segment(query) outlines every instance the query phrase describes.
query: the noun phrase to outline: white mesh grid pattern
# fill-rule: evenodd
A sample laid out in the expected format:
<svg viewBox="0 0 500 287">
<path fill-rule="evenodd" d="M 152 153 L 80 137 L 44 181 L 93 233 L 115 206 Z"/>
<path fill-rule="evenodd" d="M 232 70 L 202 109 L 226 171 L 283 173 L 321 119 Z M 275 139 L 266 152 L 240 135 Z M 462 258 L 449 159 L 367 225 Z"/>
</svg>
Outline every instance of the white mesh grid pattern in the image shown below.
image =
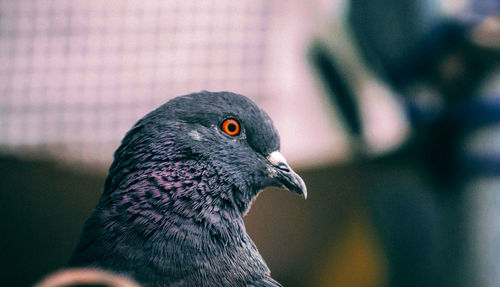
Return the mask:
<svg viewBox="0 0 500 287">
<path fill-rule="evenodd" d="M 228 90 L 243 93 L 257 100 L 265 96 L 263 71 L 266 55 L 267 22 L 272 8 L 267 1 L 135 1 L 57 0 L 47 1 L 7 0 L 0 2 L 0 149 L 11 149 L 31 147 L 41 148 L 88 162 L 108 162 L 119 141 L 138 118 L 173 96 L 203 90 Z"/>
</svg>

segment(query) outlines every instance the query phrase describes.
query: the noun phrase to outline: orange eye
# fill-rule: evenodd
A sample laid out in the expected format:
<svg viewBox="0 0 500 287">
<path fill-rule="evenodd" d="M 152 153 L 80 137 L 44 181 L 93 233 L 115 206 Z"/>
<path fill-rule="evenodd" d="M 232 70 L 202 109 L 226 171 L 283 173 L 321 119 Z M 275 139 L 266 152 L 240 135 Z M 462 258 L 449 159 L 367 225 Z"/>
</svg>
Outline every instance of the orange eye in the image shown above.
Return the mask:
<svg viewBox="0 0 500 287">
<path fill-rule="evenodd" d="M 226 133 L 231 136 L 235 136 L 239 134 L 240 132 L 240 125 L 237 120 L 231 119 L 226 119 L 222 124 L 221 129 Z"/>
</svg>

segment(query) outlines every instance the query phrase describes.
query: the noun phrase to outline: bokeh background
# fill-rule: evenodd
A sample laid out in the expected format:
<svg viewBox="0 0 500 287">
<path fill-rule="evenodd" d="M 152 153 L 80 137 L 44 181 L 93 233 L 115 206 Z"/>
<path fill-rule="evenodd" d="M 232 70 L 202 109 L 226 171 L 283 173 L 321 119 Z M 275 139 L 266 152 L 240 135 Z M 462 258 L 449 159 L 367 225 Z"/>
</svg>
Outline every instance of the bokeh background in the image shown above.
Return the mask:
<svg viewBox="0 0 500 287">
<path fill-rule="evenodd" d="M 496 1 L 409 0 L 219 1 L 166 1 L 2 0 L 0 4 L 0 274 L 1 286 L 29 286 L 64 265 L 77 241 L 83 223 L 97 202 L 113 154 L 125 132 L 143 115 L 173 97 L 202 90 L 217 91 L 228 90 L 249 96 L 270 114 L 282 137 L 282 152 L 307 183 L 310 196 L 306 202 L 282 190 L 270 189 L 261 194 L 246 219 L 248 230 L 277 280 L 288 286 L 500 286 L 500 4 Z"/>
</svg>

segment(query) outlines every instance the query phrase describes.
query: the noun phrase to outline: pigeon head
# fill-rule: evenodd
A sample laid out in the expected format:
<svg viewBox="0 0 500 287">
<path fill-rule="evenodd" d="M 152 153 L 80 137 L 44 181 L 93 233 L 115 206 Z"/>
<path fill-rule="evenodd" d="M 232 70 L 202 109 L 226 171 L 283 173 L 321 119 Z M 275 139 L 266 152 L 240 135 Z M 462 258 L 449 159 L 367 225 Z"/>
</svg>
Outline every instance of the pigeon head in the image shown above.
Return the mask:
<svg viewBox="0 0 500 287">
<path fill-rule="evenodd" d="M 70 261 L 69 266 L 92 266 L 127 274 L 145 286 L 281 286 L 270 277 L 268 268 L 245 230 L 242 217 L 248 210 L 253 200 L 261 190 L 269 186 L 279 186 L 306 197 L 307 193 L 305 183 L 290 167 L 279 151 L 280 140 L 269 116 L 245 96 L 227 92 L 214 93 L 202 92 L 174 98 L 139 120 L 127 134 L 117 150 L 106 181 L 100 202 L 85 224 L 80 240 Z"/>
<path fill-rule="evenodd" d="M 232 206 L 244 214 L 259 191 L 269 186 L 279 186 L 305 197 L 308 195 L 303 180 L 290 168 L 280 151 L 280 138 L 269 116 L 247 97 L 229 92 L 212 93 L 202 92 L 174 98 L 142 118 L 126 136 L 115 155 L 115 161 L 111 167 L 106 189 L 110 191 L 119 187 L 124 182 L 130 182 L 130 175 L 137 179 L 136 171 L 140 170 L 142 174 L 153 173 L 159 174 L 163 171 L 177 174 L 176 181 L 189 185 L 194 181 L 201 178 L 200 173 L 210 178 L 205 186 L 210 191 L 195 193 L 191 199 L 189 194 L 183 194 L 183 200 L 217 202 L 218 198 L 225 200 L 224 207 Z M 176 193 L 175 189 L 167 188 L 165 192 Z M 165 185 L 171 185 L 168 179 L 171 174 L 166 176 Z M 181 193 L 186 193 L 186 188 L 180 186 Z"/>
</svg>

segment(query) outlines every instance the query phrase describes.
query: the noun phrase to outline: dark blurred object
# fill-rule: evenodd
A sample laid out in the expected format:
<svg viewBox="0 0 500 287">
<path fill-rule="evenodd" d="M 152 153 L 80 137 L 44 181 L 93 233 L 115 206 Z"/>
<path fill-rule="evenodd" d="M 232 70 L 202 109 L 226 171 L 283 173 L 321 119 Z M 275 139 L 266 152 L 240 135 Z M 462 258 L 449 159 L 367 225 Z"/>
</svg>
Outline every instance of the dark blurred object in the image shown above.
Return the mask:
<svg viewBox="0 0 500 287">
<path fill-rule="evenodd" d="M 360 118 L 360 114 L 354 93 L 349 84 L 339 72 L 341 68 L 335 60 L 329 53 L 325 47 L 319 43 L 316 43 L 310 56 L 312 63 L 318 71 L 318 73 L 325 85 L 327 90 L 335 104 L 339 107 L 344 120 L 350 132 L 354 138 L 361 140 L 363 132 Z"/>
<path fill-rule="evenodd" d="M 399 73 L 402 65 L 417 60 L 410 55 L 421 43 L 423 38 L 428 37 L 430 31 L 435 30 L 436 25 L 439 21 L 438 1 L 430 0 L 409 1 L 381 0 L 374 1 L 366 0 L 350 0 L 348 20 L 365 61 L 378 74 L 389 78 L 405 76 Z M 403 73 L 409 71 L 404 68 Z M 432 45 L 436 48 L 440 45 Z"/>
<path fill-rule="evenodd" d="M 476 266 L 470 259 L 477 256 L 469 231 L 474 224 L 467 200 L 476 191 L 467 184 L 486 176 L 499 178 L 500 156 L 496 147 L 484 143 L 494 141 L 497 135 L 493 129 L 489 133 L 481 132 L 487 128 L 500 126 L 500 90 L 485 92 L 483 87 L 488 79 L 497 74 L 500 66 L 499 5 L 481 5 L 476 1 L 466 7 L 461 18 L 444 18 L 437 12 L 438 1 L 351 0 L 348 21 L 366 66 L 394 89 L 405 105 L 413 130 L 413 136 L 401 150 L 385 157 L 399 157 L 409 152 L 416 155 L 414 163 L 419 164 L 430 178 L 433 185 L 417 187 L 405 184 L 396 174 L 394 178 L 379 178 L 379 184 L 368 183 L 369 189 L 365 193 L 377 231 L 388 258 L 389 272 L 389 286 L 481 286 L 478 277 L 491 277 L 481 281 L 494 282 L 494 274 L 478 275 Z M 337 77 L 345 67 L 335 64 L 335 51 L 329 56 L 317 41 L 311 50 L 311 62 L 326 85 L 328 94 L 345 119 L 349 132 L 357 139 L 363 139 L 356 94 L 350 92 L 349 80 Z M 360 157 L 360 162 L 366 162 L 366 158 Z M 397 164 L 391 171 L 397 173 Z M 473 147 L 478 140 L 482 143 Z"/>
</svg>

